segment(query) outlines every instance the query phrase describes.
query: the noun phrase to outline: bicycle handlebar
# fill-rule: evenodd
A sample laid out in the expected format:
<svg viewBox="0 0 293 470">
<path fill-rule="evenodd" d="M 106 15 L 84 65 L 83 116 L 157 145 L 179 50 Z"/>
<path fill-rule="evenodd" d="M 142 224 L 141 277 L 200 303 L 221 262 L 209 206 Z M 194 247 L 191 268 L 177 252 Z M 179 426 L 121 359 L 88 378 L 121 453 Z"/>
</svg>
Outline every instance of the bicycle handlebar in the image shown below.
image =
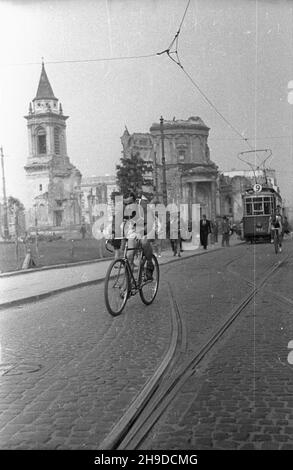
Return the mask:
<svg viewBox="0 0 293 470">
<path fill-rule="evenodd" d="M 114 250 L 108 248 L 108 243 L 109 243 L 114 240 L 128 240 L 128 238 L 124 237 L 116 237 L 112 239 L 106 239 L 105 244 L 106 249 L 111 253 L 113 253 Z M 141 247 L 138 243 L 138 246 L 131 248 L 130 249 L 128 246 L 127 251 L 135 251 L 141 249 Z M 139 240 L 136 241 L 139 242 Z"/>
<path fill-rule="evenodd" d="M 112 238 L 106 239 L 105 244 L 106 250 L 110 252 L 111 253 L 113 253 L 114 249 L 109 249 L 108 244 L 110 243 L 114 240 L 127 240 L 127 238 L 125 237 L 116 237 Z"/>
</svg>

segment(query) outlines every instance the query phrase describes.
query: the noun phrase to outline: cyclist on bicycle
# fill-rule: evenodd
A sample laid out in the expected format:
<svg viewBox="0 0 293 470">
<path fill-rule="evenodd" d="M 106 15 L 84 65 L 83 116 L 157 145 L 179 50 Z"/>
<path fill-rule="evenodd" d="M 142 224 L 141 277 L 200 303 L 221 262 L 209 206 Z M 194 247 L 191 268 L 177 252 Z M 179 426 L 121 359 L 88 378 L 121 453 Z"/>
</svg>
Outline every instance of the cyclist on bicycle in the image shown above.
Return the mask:
<svg viewBox="0 0 293 470">
<path fill-rule="evenodd" d="M 129 262 L 132 268 L 134 264 L 134 248 L 137 248 L 138 240 L 140 241 L 143 253 L 147 261 L 146 270 L 146 276 L 147 280 L 152 280 L 153 276 L 154 266 L 152 260 L 153 251 L 151 243 L 147 238 L 147 219 L 146 215 L 147 207 L 147 199 L 141 194 L 139 198 L 137 198 L 133 191 L 129 191 L 123 199 L 123 234 L 128 240 L 128 248 L 132 249 L 128 255 Z M 141 231 L 138 230 L 139 221 L 141 222 L 140 225 L 144 229 Z M 131 207 L 132 204 L 136 206 Z M 135 208 L 136 210 L 130 210 Z"/>
<path fill-rule="evenodd" d="M 279 212 L 279 211 L 278 207 L 276 211 L 271 214 L 269 221 L 269 228 L 271 232 L 271 243 L 275 242 L 274 241 L 274 232 L 276 229 L 278 238 L 279 246 L 279 250 L 281 253 L 282 249 L 282 218 Z"/>
</svg>

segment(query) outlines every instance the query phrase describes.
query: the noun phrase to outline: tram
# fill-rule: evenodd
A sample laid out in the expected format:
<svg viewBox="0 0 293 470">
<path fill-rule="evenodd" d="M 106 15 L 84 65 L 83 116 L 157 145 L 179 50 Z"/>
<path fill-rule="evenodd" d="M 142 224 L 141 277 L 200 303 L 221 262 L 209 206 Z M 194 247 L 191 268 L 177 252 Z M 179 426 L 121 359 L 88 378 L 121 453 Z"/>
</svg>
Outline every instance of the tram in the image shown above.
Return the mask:
<svg viewBox="0 0 293 470">
<path fill-rule="evenodd" d="M 274 188 L 267 185 L 255 184 L 252 188 L 248 188 L 242 196 L 243 206 L 243 236 L 246 241 L 250 241 L 252 243 L 258 241 L 270 241 L 269 219 L 271 215 L 276 209 L 278 206 L 282 207 L 282 200 L 280 195 Z"/>
</svg>

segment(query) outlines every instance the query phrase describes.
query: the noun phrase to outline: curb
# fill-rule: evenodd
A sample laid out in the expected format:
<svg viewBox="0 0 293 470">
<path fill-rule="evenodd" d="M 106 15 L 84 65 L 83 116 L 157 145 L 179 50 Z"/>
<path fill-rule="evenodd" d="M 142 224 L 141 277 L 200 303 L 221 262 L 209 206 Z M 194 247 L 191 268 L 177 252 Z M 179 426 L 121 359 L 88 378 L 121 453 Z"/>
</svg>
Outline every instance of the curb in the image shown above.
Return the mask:
<svg viewBox="0 0 293 470">
<path fill-rule="evenodd" d="M 15 306 L 18 306 L 23 304 L 30 303 L 44 299 L 54 295 L 79 288 L 86 287 L 94 284 L 98 284 L 104 281 L 105 278 L 101 278 L 99 279 L 95 279 L 72 285 L 63 287 L 39 294 L 35 294 L 31 296 L 22 298 L 23 299 L 17 299 L 10 301 L 5 302 L 0 304 L 0 310 L 1 310 Z"/>
<path fill-rule="evenodd" d="M 104 281 L 105 277 L 103 277 L 98 279 L 94 279 L 67 286 L 60 288 L 54 289 L 50 291 L 39 294 L 35 294 L 21 299 L 17 299 L 1 303 L 0 304 L 0 310 L 11 307 L 23 304 L 41 300 L 60 293 L 79 288 L 86 287 L 91 285 L 98 284 Z M 165 262 L 158 264 L 163 266 L 169 264 L 186 260 L 194 257 L 203 255 L 217 251 L 222 249 L 223 247 L 219 246 L 211 250 L 206 250 L 185 256 L 180 257 L 175 257 Z M 241 245 L 244 243 L 239 243 L 230 247 Z M 53 270 L 53 267 L 48 268 Z M 102 262 L 107 260 L 103 259 Z M 87 262 L 82 264 L 88 264 Z M 47 268 L 43 269 L 46 270 Z M 34 272 L 34 270 L 31 271 Z"/>
<path fill-rule="evenodd" d="M 28 274 L 36 272 L 57 269 L 67 268 L 77 266 L 81 266 L 81 265 L 97 263 L 105 261 L 111 260 L 114 258 L 111 256 L 107 258 L 101 258 L 89 260 L 80 261 L 76 262 L 53 265 L 46 266 L 27 269 L 8 272 L 4 273 L 0 273 L 0 278 L 15 276 L 23 274 Z"/>
</svg>

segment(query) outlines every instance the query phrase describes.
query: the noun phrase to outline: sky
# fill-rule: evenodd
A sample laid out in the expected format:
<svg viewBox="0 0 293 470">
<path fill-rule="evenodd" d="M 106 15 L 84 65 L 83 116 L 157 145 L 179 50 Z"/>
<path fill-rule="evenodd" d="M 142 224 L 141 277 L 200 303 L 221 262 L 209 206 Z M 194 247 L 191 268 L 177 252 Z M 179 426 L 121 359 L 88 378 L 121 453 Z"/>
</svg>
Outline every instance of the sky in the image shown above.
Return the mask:
<svg viewBox="0 0 293 470">
<path fill-rule="evenodd" d="M 293 60 L 293 0 L 107 0 L 0 0 L 0 140 L 4 153 L 7 193 L 21 199 L 25 196 L 25 173 L 23 168 L 28 157 L 28 142 L 25 116 L 28 112 L 29 102 L 35 97 L 41 71 L 42 58 L 55 95 L 62 104 L 64 114 L 69 116 L 67 123 L 67 145 L 69 158 L 84 176 L 113 174 L 121 156 L 122 148 L 120 138 L 126 126 L 130 132 L 148 132 L 152 123 L 159 121 L 161 115 L 166 119 L 187 119 L 191 116 L 200 116 L 210 129 L 209 140 L 211 158 L 221 171 L 250 168 L 238 159 L 237 155 L 245 150 L 271 148 L 273 155 L 268 164 L 276 170 L 278 183 L 286 205 L 293 205 L 293 95 Z M 177 50 L 183 70 L 165 54 L 156 54 L 167 49 L 179 28 L 182 19 Z M 113 60 L 118 57 L 149 56 L 141 58 Z M 241 136 L 249 139 L 249 144 Z"/>
</svg>

